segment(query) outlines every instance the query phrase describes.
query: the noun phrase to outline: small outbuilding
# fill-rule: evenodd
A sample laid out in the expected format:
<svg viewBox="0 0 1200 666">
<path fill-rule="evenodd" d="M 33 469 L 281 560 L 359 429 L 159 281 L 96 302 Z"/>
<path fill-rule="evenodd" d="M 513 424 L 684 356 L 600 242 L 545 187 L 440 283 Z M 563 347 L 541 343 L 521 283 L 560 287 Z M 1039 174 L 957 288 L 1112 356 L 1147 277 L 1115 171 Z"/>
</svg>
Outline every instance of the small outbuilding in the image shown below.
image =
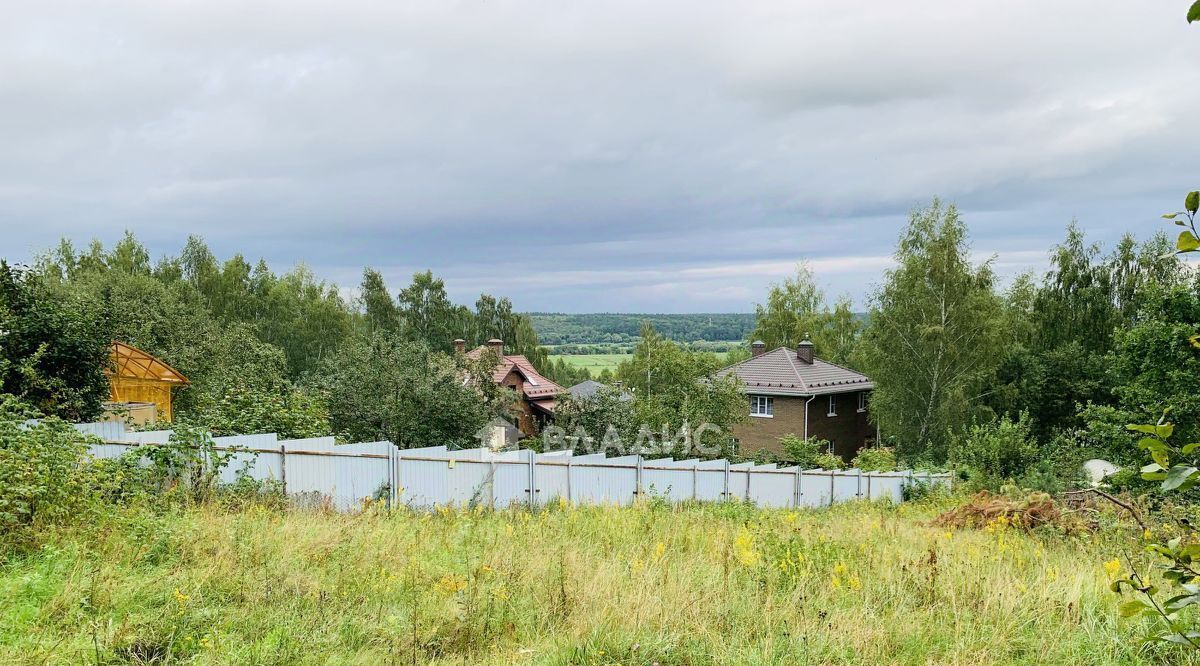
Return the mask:
<svg viewBox="0 0 1200 666">
<path fill-rule="evenodd" d="M 107 372 L 110 382 L 110 402 L 106 407 L 110 412 L 127 411 L 132 415 L 137 414 L 147 405 L 153 405 L 155 414 L 148 419 L 143 416 L 134 420 L 172 420 L 172 389 L 186 385 L 189 379 L 161 360 L 142 350 L 122 342 L 114 341 L 111 347 L 111 367 Z"/>
</svg>

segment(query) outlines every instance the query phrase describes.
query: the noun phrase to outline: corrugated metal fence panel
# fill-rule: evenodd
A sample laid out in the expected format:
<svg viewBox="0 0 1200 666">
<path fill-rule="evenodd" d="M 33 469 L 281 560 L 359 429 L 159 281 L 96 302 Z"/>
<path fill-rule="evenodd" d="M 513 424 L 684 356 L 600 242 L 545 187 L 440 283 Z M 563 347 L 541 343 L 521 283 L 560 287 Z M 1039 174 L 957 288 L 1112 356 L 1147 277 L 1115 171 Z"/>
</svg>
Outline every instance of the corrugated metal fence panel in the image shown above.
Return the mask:
<svg viewBox="0 0 1200 666">
<path fill-rule="evenodd" d="M 89 454 L 96 459 L 111 459 L 118 458 L 126 452 L 136 446 L 127 444 L 106 442 L 107 443 L 95 444 L 89 445 Z"/>
<path fill-rule="evenodd" d="M 643 488 L 647 495 L 653 497 L 660 497 L 669 501 L 678 502 L 693 499 L 696 490 L 694 481 L 696 476 L 694 467 L 662 469 L 662 461 L 653 461 L 643 464 L 651 467 L 643 467 Z"/>
<path fill-rule="evenodd" d="M 738 464 L 730 465 L 729 486 L 728 491 L 730 499 L 741 500 L 745 500 L 748 487 L 749 477 L 749 469 L 755 466 L 753 463 L 742 463 Z"/>
<path fill-rule="evenodd" d="M 569 452 L 553 452 L 551 453 L 537 454 L 536 483 L 535 502 L 540 505 L 544 505 L 557 501 L 561 498 L 567 500 L 572 489 L 570 485 L 570 469 L 573 465 L 572 457 Z"/>
<path fill-rule="evenodd" d="M 719 501 L 724 499 L 727 460 L 710 460 L 697 463 L 697 488 L 696 499 L 703 501 Z"/>
<path fill-rule="evenodd" d="M 812 507 L 825 506 L 831 504 L 832 482 L 833 472 L 821 470 L 812 472 L 806 471 L 802 474 L 803 506 Z"/>
<path fill-rule="evenodd" d="M 142 444 L 164 444 L 168 442 L 173 431 L 169 430 L 160 430 L 157 431 L 126 432 L 123 436 L 121 441 Z"/>
<path fill-rule="evenodd" d="M 403 460 L 399 480 L 401 492 L 400 503 L 412 506 L 432 507 L 450 505 L 465 506 L 475 503 L 486 505 L 491 503 L 491 483 L 492 463 L 478 460 L 426 460 Z"/>
<path fill-rule="evenodd" d="M 232 449 L 249 449 L 245 451 L 235 451 L 230 457 L 227 464 L 220 472 L 220 482 L 225 483 L 232 483 L 244 475 L 257 480 L 280 480 L 282 476 L 282 456 L 278 451 L 277 434 L 260 434 L 214 437 L 212 441 L 215 447 L 226 454 Z M 274 448 L 274 452 L 259 451 Z"/>
<path fill-rule="evenodd" d="M 790 507 L 794 506 L 794 497 L 796 481 L 796 476 L 794 472 L 775 471 L 775 472 L 752 473 L 749 495 L 749 500 L 760 506 L 777 508 Z"/>
<path fill-rule="evenodd" d="M 123 441 L 123 438 L 126 433 L 126 427 L 124 422 L 118 421 L 113 422 L 99 422 L 74 424 L 75 429 L 83 434 L 96 436 L 106 441 Z"/>
<path fill-rule="evenodd" d="M 902 500 L 904 487 L 913 483 L 950 485 L 950 475 L 906 472 L 863 473 L 858 470 L 806 470 L 797 477 L 796 468 L 778 469 L 773 465 L 731 464 L 724 460 L 644 460 L 636 455 L 608 458 L 603 454 L 574 455 L 570 450 L 538 454 L 528 450 L 495 453 L 488 449 L 449 450 L 443 446 L 398 451 L 389 441 L 339 445 L 333 437 L 279 441 L 275 433 L 213 438 L 218 448 L 243 447 L 251 451 L 238 452 L 220 477 L 223 482 L 233 482 L 244 473 L 257 480 L 285 480 L 287 492 L 300 503 L 330 504 L 337 509 L 354 509 L 373 496 L 394 497 L 403 505 L 423 507 L 480 503 L 502 508 L 513 504 L 527 506 L 532 502 L 542 506 L 563 497 L 579 503 L 628 505 L 638 497 L 639 485 L 644 497 L 661 497 L 676 503 L 694 498 L 702 501 L 747 500 L 766 507 L 795 507 L 798 492 L 800 506 L 816 507 L 857 498 Z M 95 458 L 115 458 L 138 445 L 167 443 L 171 430 L 133 432 L 117 421 L 75 425 L 81 433 L 92 434 L 109 441 L 89 447 Z"/>
<path fill-rule="evenodd" d="M 612 458 L 605 462 L 573 464 L 572 488 L 574 501 L 591 504 L 610 504 L 627 505 L 632 503 L 636 497 L 637 485 L 637 473 L 636 462 L 628 459 L 637 457 Z"/>
<path fill-rule="evenodd" d="M 847 470 L 835 475 L 834 492 L 834 502 L 856 499 L 859 493 L 859 475 L 858 470 Z"/>
<path fill-rule="evenodd" d="M 514 452 L 516 456 L 498 456 L 494 467 L 493 484 L 493 491 L 494 507 L 499 508 L 505 508 L 514 505 L 529 505 L 530 475 L 529 459 L 534 452 L 523 450 Z"/>
<path fill-rule="evenodd" d="M 899 504 L 903 498 L 903 486 L 906 480 L 905 476 L 901 473 L 875 473 L 870 475 L 869 487 L 870 491 L 870 499 L 888 499 Z"/>
<path fill-rule="evenodd" d="M 338 445 L 333 437 L 298 439 L 279 442 L 286 452 L 285 468 L 287 493 L 300 498 L 303 505 L 328 500 L 334 508 L 345 510 L 360 507 L 363 500 L 377 497 L 388 498 L 393 482 L 393 446 L 388 442 L 379 442 L 349 445 Z"/>
</svg>

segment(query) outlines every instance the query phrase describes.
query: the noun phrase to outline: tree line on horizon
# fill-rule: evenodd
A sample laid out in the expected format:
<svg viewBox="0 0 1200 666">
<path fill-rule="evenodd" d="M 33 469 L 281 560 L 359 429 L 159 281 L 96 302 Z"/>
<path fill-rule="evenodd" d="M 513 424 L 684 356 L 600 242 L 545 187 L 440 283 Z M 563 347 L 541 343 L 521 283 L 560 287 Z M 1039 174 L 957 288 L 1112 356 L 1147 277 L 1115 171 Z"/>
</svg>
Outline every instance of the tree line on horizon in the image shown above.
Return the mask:
<svg viewBox="0 0 1200 666">
<path fill-rule="evenodd" d="M 417 441 L 433 436 L 469 444 L 475 427 L 504 412 L 504 398 L 462 391 L 463 363 L 451 353 L 455 337 L 475 345 L 495 336 L 563 386 L 591 376 L 548 356 L 531 316 L 514 312 L 510 300 L 482 294 L 472 308 L 450 301 L 443 282 L 428 271 L 416 274 L 409 285 L 392 292 L 377 271 L 366 268 L 357 298 L 350 302 L 303 266 L 277 275 L 262 260 L 252 265 L 239 254 L 220 262 L 199 238 L 190 238 L 179 255 L 152 261 L 145 247 L 129 234 L 109 250 L 95 242 L 81 253 L 66 241 L 28 267 L 0 268 L 1 388 L 75 421 L 95 416 L 108 393 L 102 370 L 109 340 L 120 339 L 161 357 L 193 380 L 177 397 L 180 417 L 206 420 L 220 430 L 274 429 L 282 434 L 336 433 L 350 437 Z M 1042 468 L 1047 461 L 1099 456 L 1121 463 L 1132 458 L 1122 426 L 1169 405 L 1178 413 L 1200 415 L 1200 405 L 1191 400 L 1200 373 L 1176 370 L 1196 364 L 1193 351 L 1175 335 L 1200 325 L 1196 272 L 1170 254 L 1171 244 L 1160 234 L 1140 243 L 1127 235 L 1107 253 L 1071 224 L 1062 243 L 1050 250 L 1051 267 L 1043 276 L 1023 275 L 1001 290 L 989 262 L 971 261 L 967 225 L 954 207 L 935 202 L 913 212 L 896 248 L 896 263 L 869 298 L 866 316 L 852 311 L 847 298 L 828 300 L 807 265 L 771 289 L 752 317 L 732 315 L 726 323 L 741 328 L 743 342 L 761 338 L 769 346 L 791 346 L 810 336 L 819 357 L 862 371 L 877 383 L 869 411 L 901 458 L 933 464 L 967 460 L 999 477 L 1063 474 Z M 726 357 L 690 349 L 642 321 L 629 360 L 604 378 L 651 396 L 662 381 L 661 404 L 639 408 L 662 419 L 704 399 L 687 392 L 686 385 L 750 354 L 745 343 Z M 417 426 L 441 411 L 449 416 L 430 431 Z M 731 403 L 716 400 L 709 406 L 726 422 Z M 671 316 L 684 338 L 696 321 Z M 700 315 L 706 328 L 722 321 L 717 315 Z"/>
</svg>

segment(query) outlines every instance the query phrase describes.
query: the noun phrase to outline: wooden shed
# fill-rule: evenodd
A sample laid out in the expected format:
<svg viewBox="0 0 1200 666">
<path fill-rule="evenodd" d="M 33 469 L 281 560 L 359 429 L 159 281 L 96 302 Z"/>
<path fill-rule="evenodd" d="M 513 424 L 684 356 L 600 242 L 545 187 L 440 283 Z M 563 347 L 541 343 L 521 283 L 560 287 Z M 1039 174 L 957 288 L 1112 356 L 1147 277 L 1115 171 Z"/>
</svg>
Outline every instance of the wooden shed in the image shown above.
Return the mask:
<svg viewBox="0 0 1200 666">
<path fill-rule="evenodd" d="M 154 403 L 159 417 L 168 421 L 173 418 L 171 389 L 187 384 L 188 379 L 169 365 L 144 351 L 122 342 L 114 341 L 111 348 L 111 367 L 109 371 L 111 401 L 115 403 Z"/>
</svg>

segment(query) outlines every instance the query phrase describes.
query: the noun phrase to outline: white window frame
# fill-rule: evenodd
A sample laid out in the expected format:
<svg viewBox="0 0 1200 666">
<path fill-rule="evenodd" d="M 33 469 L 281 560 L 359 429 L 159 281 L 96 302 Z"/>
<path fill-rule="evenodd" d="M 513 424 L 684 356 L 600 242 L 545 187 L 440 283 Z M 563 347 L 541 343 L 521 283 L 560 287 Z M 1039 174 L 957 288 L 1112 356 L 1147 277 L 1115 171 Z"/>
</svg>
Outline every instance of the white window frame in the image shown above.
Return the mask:
<svg viewBox="0 0 1200 666">
<path fill-rule="evenodd" d="M 773 397 L 760 395 L 750 395 L 750 416 L 758 418 L 773 418 Z"/>
<path fill-rule="evenodd" d="M 829 394 L 828 399 L 829 400 L 827 417 L 837 417 L 836 404 L 836 394 Z"/>
<path fill-rule="evenodd" d="M 857 411 L 861 413 L 867 411 L 867 403 L 868 391 L 861 391 L 858 396 L 858 407 Z"/>
</svg>

